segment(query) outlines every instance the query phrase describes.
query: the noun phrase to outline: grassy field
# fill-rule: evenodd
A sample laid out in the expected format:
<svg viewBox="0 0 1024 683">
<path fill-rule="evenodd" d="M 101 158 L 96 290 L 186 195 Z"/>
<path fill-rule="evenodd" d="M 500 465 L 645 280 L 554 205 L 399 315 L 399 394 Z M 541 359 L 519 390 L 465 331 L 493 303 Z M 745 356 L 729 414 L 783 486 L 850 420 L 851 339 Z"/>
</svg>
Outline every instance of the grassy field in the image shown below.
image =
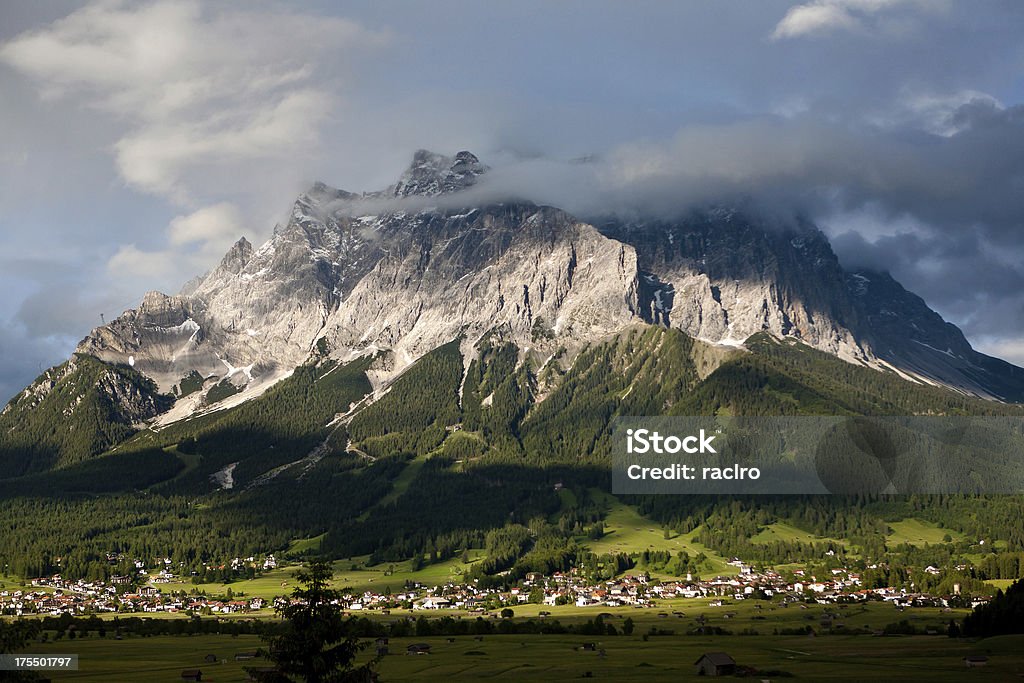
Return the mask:
<svg viewBox="0 0 1024 683">
<path fill-rule="evenodd" d="M 605 536 L 598 540 L 580 540 L 581 544 L 596 554 L 613 553 L 639 553 L 646 549 L 669 550 L 674 554 L 680 550 L 684 550 L 692 556 L 702 552 L 708 557 L 708 561 L 701 571 L 709 575 L 732 575 L 738 573 L 738 569 L 727 564 L 727 559 L 695 541 L 694 537 L 699 533 L 699 528 L 685 535 L 672 533 L 669 539 L 665 539 L 663 529 L 655 522 L 642 516 L 631 506 L 625 505 L 613 497 L 594 490 L 594 496 L 604 496 L 609 509 L 605 522 Z"/>
<path fill-rule="evenodd" d="M 267 665 L 261 660 L 235 662 L 234 655 L 239 652 L 256 650 L 262 644 L 256 636 L 205 636 L 160 636 L 148 637 L 128 636 L 121 640 L 93 637 L 71 641 L 53 642 L 31 646 L 31 655 L 79 654 L 79 670 L 72 672 L 47 671 L 45 675 L 56 681 L 154 682 L 173 681 L 180 683 L 182 669 L 195 668 L 202 670 L 204 682 L 239 683 L 249 680 L 242 666 Z M 204 658 L 209 654 L 216 655 L 217 663 L 207 663 Z"/>
<path fill-rule="evenodd" d="M 23 589 L 29 584 L 22 579 L 6 575 L 0 574 L 0 590 L 16 590 Z"/>
<path fill-rule="evenodd" d="M 787 629 L 802 629 L 808 626 L 819 632 L 828 632 L 830 628 L 869 632 L 883 629 L 886 625 L 905 620 L 918 630 L 944 633 L 950 618 L 962 619 L 967 610 L 946 610 L 938 608 L 918 608 L 901 611 L 888 604 L 875 602 L 849 605 L 797 604 L 786 607 L 774 602 L 725 599 L 722 606 L 711 607 L 711 598 L 659 600 L 655 606 L 646 608 L 624 607 L 578 607 L 574 605 L 551 606 L 536 604 L 524 604 L 513 607 L 516 620 L 541 618 L 566 624 L 580 623 L 600 615 L 610 615 L 608 623 L 621 624 L 627 617 L 633 620 L 637 633 L 646 632 L 653 628 L 682 634 L 697 629 L 701 624 L 726 630 L 736 634 L 747 632 L 762 636 L 773 635 Z M 407 618 L 451 616 L 458 619 L 476 619 L 477 615 L 458 610 L 436 610 L 432 611 L 406 610 L 395 608 L 385 615 L 380 611 L 354 611 L 350 614 L 386 622 Z M 162 619 L 189 619 L 188 615 L 181 613 L 105 614 L 101 617 L 108 620 L 130 617 Z M 272 617 L 272 609 L 217 617 L 223 620 L 240 620 Z M 496 611 L 482 614 L 483 618 L 497 623 L 500 619 Z"/>
<path fill-rule="evenodd" d="M 951 643 L 944 639 L 924 637 L 878 638 L 855 636 L 821 638 L 791 637 L 716 638 L 712 637 L 604 638 L 596 643 L 606 656 L 579 648 L 588 639 L 559 636 L 488 636 L 479 642 L 466 638 L 449 643 L 443 638 L 395 639 L 391 649 L 401 651 L 408 642 L 427 642 L 433 647 L 430 656 L 387 656 L 378 667 L 383 681 L 485 680 L 546 681 L 582 678 L 589 672 L 593 678 L 608 681 L 660 681 L 699 680 L 692 664 L 705 652 L 726 651 L 741 665 L 753 667 L 764 673 L 753 680 L 780 680 L 778 672 L 785 672 L 798 679 L 818 681 L 923 681 L 1006 680 L 1024 669 L 1024 656 L 1013 650 L 1024 647 L 1024 640 L 994 643 Z M 990 650 L 997 651 L 987 668 L 967 671 L 961 661 L 964 656 Z"/>
<path fill-rule="evenodd" d="M 384 587 L 390 587 L 394 590 L 403 587 L 406 581 L 416 582 L 429 586 L 442 585 L 448 582 L 460 582 L 462 574 L 469 570 L 472 565 L 484 557 L 485 553 L 481 550 L 471 550 L 469 554 L 469 564 L 462 563 L 460 558 L 453 558 L 426 566 L 416 571 L 412 570 L 409 561 L 390 563 L 384 563 L 370 567 L 365 566 L 366 556 L 335 562 L 334 586 L 354 593 L 369 589 L 380 590 Z M 352 569 L 354 563 L 358 568 Z"/>
<path fill-rule="evenodd" d="M 943 528 L 935 524 L 914 518 L 909 518 L 888 523 L 891 531 L 887 538 L 887 545 L 891 546 L 903 543 L 919 546 L 926 544 L 941 544 L 947 534 L 955 541 L 962 540 L 963 535 L 956 531 Z"/>
<path fill-rule="evenodd" d="M 176 481 L 181 479 L 195 469 L 201 461 L 202 457 L 197 454 L 190 454 L 184 453 L 178 450 L 177 445 L 164 447 L 165 452 L 178 458 L 183 463 L 185 467 L 169 481 Z"/>
<path fill-rule="evenodd" d="M 1024 636 L 1007 636 L 979 641 L 952 640 L 942 636 L 873 637 L 869 635 L 775 636 L 684 636 L 681 626 L 691 621 L 692 608 L 683 618 L 668 612 L 664 618 L 655 610 L 617 610 L 606 621 L 619 625 L 627 615 L 637 619 L 638 627 L 632 636 L 506 635 L 393 638 L 389 654 L 378 665 L 382 681 L 475 681 L 491 679 L 510 681 L 544 681 L 582 678 L 589 672 L 593 678 L 611 681 L 669 681 L 698 679 L 691 664 L 704 652 L 725 651 L 740 663 L 762 672 L 752 680 L 783 680 L 778 672 L 787 672 L 797 679 L 817 681 L 918 681 L 1011 680 L 1024 673 Z M 120 640 L 90 638 L 33 645 L 30 652 L 41 654 L 77 653 L 80 657 L 80 671 L 52 674 L 53 681 L 178 681 L 183 668 L 201 668 L 204 681 L 238 682 L 247 680 L 242 666 L 263 665 L 263 661 L 235 662 L 234 653 L 256 649 L 260 642 L 253 636 L 180 636 L 130 637 Z M 967 671 L 961 658 L 981 653 L 991 657 L 988 667 Z M 675 635 L 643 636 L 652 620 L 665 630 L 677 624 Z M 431 655 L 405 656 L 410 643 L 430 643 Z M 882 617 L 881 606 L 871 606 L 864 618 Z M 581 649 L 585 642 L 595 642 L 597 651 Z M 724 621 L 725 609 L 710 618 Z M 206 663 L 205 656 L 215 655 L 217 663 Z M 748 623 L 740 613 L 733 619 Z M 925 621 L 938 616 L 921 614 Z"/>
<path fill-rule="evenodd" d="M 946 610 L 938 608 L 918 608 L 901 611 L 889 604 L 876 602 L 846 605 L 796 604 L 785 607 L 776 602 L 725 599 L 722 606 L 712 607 L 710 598 L 684 599 L 659 600 L 655 606 L 647 608 L 623 607 L 618 608 L 563 606 L 525 604 L 513 607 L 516 619 L 538 618 L 541 612 L 547 613 L 546 619 L 569 623 L 577 623 L 591 619 L 600 614 L 609 615 L 608 622 L 619 626 L 627 617 L 632 619 L 638 634 L 652 629 L 672 630 L 679 634 L 695 630 L 701 625 L 720 628 L 736 634 L 755 631 L 759 636 L 772 635 L 786 629 L 802 629 L 810 625 L 815 631 L 826 632 L 831 628 L 870 632 L 882 629 L 889 624 L 906 620 L 920 631 L 934 631 L 944 633 L 950 618 L 960 619 L 967 614 L 967 610 Z M 380 619 L 424 615 L 422 611 L 393 610 L 388 618 L 372 612 L 365 615 Z M 452 611 L 448 613 L 459 618 L 474 618 L 465 612 Z M 497 621 L 497 614 L 491 613 L 485 616 Z"/>
<path fill-rule="evenodd" d="M 283 568 L 269 571 L 254 579 L 237 581 L 227 584 L 218 583 L 196 584 L 182 581 L 156 585 L 162 592 L 167 593 L 178 591 L 188 592 L 197 589 L 213 596 L 224 595 L 229 587 L 236 596 L 272 598 L 276 596 L 290 593 L 294 582 L 293 576 L 297 568 Z"/>
<path fill-rule="evenodd" d="M 846 542 L 838 539 L 817 536 L 785 522 L 778 522 L 766 526 L 762 531 L 751 538 L 752 543 L 770 543 L 776 541 L 797 541 L 807 543 L 821 543 L 830 542 L 840 546 L 847 547 Z"/>
<path fill-rule="evenodd" d="M 291 541 L 287 551 L 289 555 L 302 553 L 309 551 L 319 551 L 323 540 L 327 533 L 324 533 L 317 536 L 306 538 L 295 539 Z"/>
<path fill-rule="evenodd" d="M 450 581 L 459 581 L 462 573 L 484 556 L 483 550 L 472 550 L 468 552 L 470 563 L 464 564 L 459 557 L 425 566 L 417 571 L 412 570 L 410 561 L 383 563 L 369 567 L 365 565 L 368 555 L 335 562 L 333 587 L 356 594 L 369 589 L 382 590 L 385 586 L 395 590 L 403 587 L 407 581 L 418 582 L 428 586 L 441 585 Z M 188 582 L 175 582 L 156 585 L 164 592 L 198 589 L 212 596 L 224 595 L 229 587 L 235 596 L 272 598 L 277 596 L 290 594 L 295 585 L 294 576 L 299 566 L 290 566 L 268 571 L 256 579 L 235 581 L 229 584 L 217 583 L 195 584 Z M 317 539 L 306 539 L 307 544 Z"/>
<path fill-rule="evenodd" d="M 390 492 L 361 514 L 358 519 L 365 522 L 374 510 L 387 506 L 396 500 L 405 493 L 416 478 L 426 462 L 434 454 L 419 455 L 410 461 L 394 481 Z"/>
<path fill-rule="evenodd" d="M 53 593 L 53 589 L 45 586 L 33 586 L 30 581 L 16 577 L 3 574 L 0 574 L 0 591 L 4 590 L 15 591 L 19 590 L 26 591 Z"/>
</svg>

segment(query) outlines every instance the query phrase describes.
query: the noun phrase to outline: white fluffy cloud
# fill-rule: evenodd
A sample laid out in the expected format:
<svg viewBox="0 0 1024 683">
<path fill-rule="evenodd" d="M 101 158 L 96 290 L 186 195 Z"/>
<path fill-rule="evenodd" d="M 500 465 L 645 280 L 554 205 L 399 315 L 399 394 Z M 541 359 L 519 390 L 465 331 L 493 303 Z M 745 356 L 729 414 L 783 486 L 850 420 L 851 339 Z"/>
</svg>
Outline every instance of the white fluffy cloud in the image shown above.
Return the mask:
<svg viewBox="0 0 1024 683">
<path fill-rule="evenodd" d="M 311 153 L 316 147 L 320 125 L 333 109 L 346 54 L 383 44 L 388 36 L 342 18 L 257 9 L 250 5 L 203 5 L 196 1 L 176 2 L 161 1 L 140 5 L 108 0 L 87 6 L 39 30 L 21 34 L 0 48 L 0 59 L 32 79 L 42 96 L 102 111 L 124 123 L 125 129 L 112 148 L 121 178 L 132 186 L 188 205 L 213 177 L 231 191 L 232 168 L 255 162 L 274 162 Z"/>
<path fill-rule="evenodd" d="M 145 278 L 148 282 L 161 281 L 173 275 L 178 269 L 178 265 L 173 257 L 173 253 L 169 251 L 160 251 L 148 252 L 140 249 L 134 244 L 122 245 L 112 257 L 107 261 L 107 269 L 110 274 L 120 279 L 138 279 Z"/>
<path fill-rule="evenodd" d="M 182 272 L 200 273 L 220 256 L 244 233 L 242 214 L 234 204 L 223 202 L 172 219 L 166 230 L 166 240 L 168 248 L 149 251 L 140 248 L 135 244 L 122 245 L 106 264 L 108 273 L 120 279 L 137 279 L 152 283 L 161 283 L 167 290 L 181 283 L 176 281 Z"/>
<path fill-rule="evenodd" d="M 324 128 L 344 102 L 350 58 L 375 50 L 390 41 L 388 34 L 341 17 L 315 15 L 269 3 L 211 4 L 196 0 L 137 2 L 99 0 L 40 28 L 18 34 L 0 46 L 0 62 L 22 75 L 50 109 L 63 110 L 76 119 L 91 116 L 105 123 L 112 136 L 104 145 L 112 157 L 111 169 L 131 188 L 169 202 L 182 213 L 165 225 L 139 225 L 108 248 L 105 272 L 121 285 L 174 290 L 187 277 L 207 270 L 249 226 L 249 236 L 257 239 L 271 226 L 266 211 L 279 211 L 296 186 L 307 179 L 311 164 L 323 146 Z"/>
<path fill-rule="evenodd" d="M 241 213 L 234 205 L 224 202 L 198 210 L 190 214 L 173 218 L 168 229 L 168 235 L 171 245 L 178 246 L 199 242 L 204 244 L 236 240 L 241 235 L 242 225 Z"/>
<path fill-rule="evenodd" d="M 929 12 L 942 11 L 949 5 L 945 0 L 813 0 L 790 8 L 775 28 L 772 38 L 783 39 L 842 31 L 880 31 L 885 32 L 906 28 L 906 18 L 895 11 L 909 9 Z"/>
</svg>

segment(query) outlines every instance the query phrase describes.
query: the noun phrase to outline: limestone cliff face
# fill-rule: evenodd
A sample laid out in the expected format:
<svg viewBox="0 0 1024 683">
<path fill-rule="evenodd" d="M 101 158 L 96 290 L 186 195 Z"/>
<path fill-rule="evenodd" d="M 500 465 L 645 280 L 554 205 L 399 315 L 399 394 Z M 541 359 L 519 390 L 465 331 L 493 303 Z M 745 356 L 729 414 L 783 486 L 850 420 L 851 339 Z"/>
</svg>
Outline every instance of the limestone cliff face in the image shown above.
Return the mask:
<svg viewBox="0 0 1024 683">
<path fill-rule="evenodd" d="M 798 222 L 788 226 L 767 225 L 731 210 L 714 209 L 695 213 L 673 222 L 659 221 L 632 223 L 610 220 L 599 222 L 603 232 L 634 246 L 639 253 L 644 287 L 644 309 L 650 321 L 677 327 L 691 336 L 714 343 L 738 346 L 752 334 L 766 330 L 774 335 L 796 337 L 819 349 L 853 362 L 871 358 L 870 340 L 858 335 L 862 317 L 849 295 L 844 272 L 823 234 L 811 225 Z"/>
<path fill-rule="evenodd" d="M 1024 369 L 975 351 L 957 327 L 945 321 L 919 297 L 907 291 L 886 273 L 843 269 L 823 232 L 800 219 L 781 226 L 739 212 L 722 208 L 697 211 L 675 221 L 626 222 L 615 220 L 596 221 L 604 233 L 636 248 L 641 272 L 641 310 L 649 321 L 675 327 L 697 338 L 717 344 L 738 345 L 751 335 L 765 330 L 778 337 L 792 337 L 850 362 L 868 365 L 883 371 L 895 371 L 911 381 L 946 386 L 978 397 L 1018 402 L 1024 400 Z"/>
<path fill-rule="evenodd" d="M 200 322 L 208 317 L 203 301 L 186 296 L 168 296 L 158 292 L 148 292 L 138 308 L 127 311 L 108 325 L 96 329 L 79 344 L 75 352 L 91 355 L 109 363 L 131 365 L 155 380 L 163 391 L 169 391 L 178 378 L 193 369 L 205 374 L 218 372 L 219 364 L 214 347 L 205 343 L 206 335 Z"/>
<path fill-rule="evenodd" d="M 388 349 L 395 353 L 396 370 L 438 346 L 460 336 L 471 342 L 492 331 L 523 348 L 551 354 L 559 345 L 572 346 L 607 335 L 637 320 L 638 300 L 637 259 L 634 249 L 603 236 L 594 228 L 557 209 L 518 203 L 471 210 L 465 213 L 424 212 L 411 217 L 396 213 L 379 219 L 372 225 L 385 253 L 345 299 L 328 321 L 327 336 L 330 348 L 341 355 L 371 349 Z"/>
</svg>

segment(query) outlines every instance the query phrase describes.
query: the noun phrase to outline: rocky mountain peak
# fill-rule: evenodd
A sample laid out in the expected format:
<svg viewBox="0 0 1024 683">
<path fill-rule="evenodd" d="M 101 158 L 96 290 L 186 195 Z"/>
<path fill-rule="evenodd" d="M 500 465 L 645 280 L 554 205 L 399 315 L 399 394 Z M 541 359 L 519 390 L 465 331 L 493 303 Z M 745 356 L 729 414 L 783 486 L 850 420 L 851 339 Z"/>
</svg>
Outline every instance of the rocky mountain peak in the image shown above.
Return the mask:
<svg viewBox="0 0 1024 683">
<path fill-rule="evenodd" d="M 248 241 L 246 237 L 242 236 L 229 250 L 222 259 L 218 269 L 235 274 L 242 271 L 251 258 L 254 250 L 252 244 Z"/>
<path fill-rule="evenodd" d="M 349 199 L 356 197 L 354 194 L 328 185 L 321 181 L 316 181 L 307 192 L 300 196 L 300 201 L 304 199 L 313 203 L 320 204 Z"/>
<path fill-rule="evenodd" d="M 397 197 L 420 196 L 434 196 L 457 191 L 475 184 L 477 178 L 488 170 L 475 155 L 467 151 L 458 152 L 453 158 L 422 149 L 416 152 L 409 167 L 402 175 L 397 184 L 390 189 L 389 194 Z"/>
<path fill-rule="evenodd" d="M 194 294 L 203 283 L 209 275 L 210 271 L 196 276 L 184 283 L 178 293 L 181 296 L 190 296 Z"/>
</svg>

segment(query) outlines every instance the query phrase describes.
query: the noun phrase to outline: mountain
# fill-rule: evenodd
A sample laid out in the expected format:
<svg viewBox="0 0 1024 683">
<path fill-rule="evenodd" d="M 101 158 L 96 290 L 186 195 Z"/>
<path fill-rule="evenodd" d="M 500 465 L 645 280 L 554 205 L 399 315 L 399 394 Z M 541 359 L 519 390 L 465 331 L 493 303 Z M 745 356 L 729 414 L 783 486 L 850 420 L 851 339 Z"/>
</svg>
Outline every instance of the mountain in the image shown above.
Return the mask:
<svg viewBox="0 0 1024 683">
<path fill-rule="evenodd" d="M 146 421 L 166 411 L 175 402 L 172 397 L 160 394 L 152 380 L 127 366 L 111 366 L 85 354 L 75 354 L 70 360 L 45 372 L 26 389 L 12 399 L 0 414 L 0 420 L 4 433 L 0 450 L 0 472 L 9 477 L 59 466 L 65 466 L 102 453 L 131 435 Z"/>
<path fill-rule="evenodd" d="M 796 339 L 845 360 L 897 374 L 910 381 L 948 387 L 968 395 L 1009 402 L 1024 402 L 1024 369 L 974 351 L 959 329 L 930 309 L 922 299 L 906 290 L 887 273 L 843 268 L 823 232 L 801 218 L 780 226 L 731 209 L 715 208 L 695 212 L 677 221 L 622 222 L 616 219 L 596 221 L 603 233 L 636 248 L 645 295 L 642 306 L 648 320 L 674 327 L 694 337 L 717 344 L 738 345 L 752 335 L 764 330 L 779 338 Z"/>
<path fill-rule="evenodd" d="M 246 404 L 280 385 L 294 390 L 298 368 L 326 363 L 348 368 L 358 360 L 369 384 L 322 417 L 369 411 L 419 361 L 449 347 L 460 365 L 455 381 L 455 414 L 461 415 L 473 392 L 489 409 L 506 396 L 504 427 L 520 443 L 522 420 L 564 399 L 563 383 L 595 347 L 651 326 L 675 330 L 695 343 L 668 372 L 689 378 L 674 389 L 698 394 L 721 366 L 741 367 L 743 355 L 767 355 L 767 339 L 798 344 L 898 381 L 892 386 L 945 387 L 965 396 L 1009 402 L 1024 401 L 1024 370 L 974 351 L 961 333 L 885 273 L 845 270 L 818 228 L 802 218 L 782 224 L 732 209 L 710 206 L 669 221 L 593 217 L 586 222 L 559 209 L 516 199 L 475 205 L 464 189 L 487 183 L 487 167 L 468 151 L 449 157 L 421 150 L 395 184 L 380 192 L 357 195 L 317 183 L 295 201 L 289 219 L 258 249 L 242 237 L 211 272 L 189 283 L 178 295 L 149 292 L 139 307 L 92 331 L 76 348 L 74 367 L 84 362 L 132 380 L 135 392 L 105 390 L 94 372 L 74 385 L 101 398 L 113 429 L 83 425 L 104 437 L 41 441 L 10 474 L 67 465 L 117 444 L 145 422 L 157 430 Z M 34 423 L 30 411 L 68 411 L 71 391 L 53 394 L 53 409 L 37 400 L 64 370 L 54 369 L 14 399 L 0 418 L 0 452 L 16 460 Z M 687 403 L 679 396 L 666 396 L 646 408 L 658 412 Z M 302 438 L 329 438 L 319 423 L 308 428 Z M 500 370 L 483 371 L 497 356 Z M 934 397 L 925 390 L 920 401 L 931 403 Z M 895 410 L 900 402 L 879 400 Z M 756 337 L 760 353 L 748 341 Z"/>
<path fill-rule="evenodd" d="M 886 365 L 914 378 L 942 386 L 952 387 L 979 397 L 1017 403 L 1024 402 L 1024 370 L 1007 362 L 975 351 L 957 327 L 945 321 L 918 296 L 906 290 L 887 273 L 867 270 L 858 270 L 847 273 L 847 282 L 864 324 L 861 334 L 871 341 L 874 355 Z"/>
</svg>

